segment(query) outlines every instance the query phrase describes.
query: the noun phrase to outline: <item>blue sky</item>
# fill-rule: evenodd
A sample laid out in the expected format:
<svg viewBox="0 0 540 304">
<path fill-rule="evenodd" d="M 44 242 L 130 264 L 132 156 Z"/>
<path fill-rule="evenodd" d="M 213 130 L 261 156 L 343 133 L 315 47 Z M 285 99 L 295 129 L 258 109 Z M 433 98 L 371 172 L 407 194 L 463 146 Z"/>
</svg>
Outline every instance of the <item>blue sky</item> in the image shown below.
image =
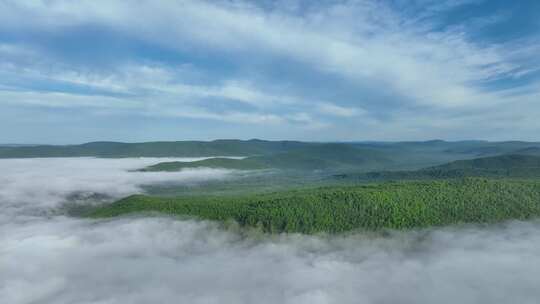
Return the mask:
<svg viewBox="0 0 540 304">
<path fill-rule="evenodd" d="M 498 0 L 278 1 L 83 1 L 40 1 L 0 0 L 0 142 L 19 143 L 76 143 L 97 140 L 135 141 L 234 138 L 293 139 L 319 141 L 460 139 L 519 140 L 540 140 L 540 0 L 509 1 Z"/>
</svg>

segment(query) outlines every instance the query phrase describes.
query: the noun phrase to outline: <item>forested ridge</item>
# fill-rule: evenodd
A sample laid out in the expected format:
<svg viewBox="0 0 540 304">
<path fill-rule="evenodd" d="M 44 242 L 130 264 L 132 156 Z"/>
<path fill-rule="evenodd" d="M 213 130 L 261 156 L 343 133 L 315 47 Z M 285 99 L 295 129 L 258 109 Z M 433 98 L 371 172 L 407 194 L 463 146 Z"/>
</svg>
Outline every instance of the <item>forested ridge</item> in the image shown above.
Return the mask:
<svg viewBox="0 0 540 304">
<path fill-rule="evenodd" d="M 414 180 L 437 179 L 459 178 L 468 177 L 505 178 L 540 178 L 540 156 L 511 154 L 503 155 L 455 161 L 445 164 L 418 170 L 400 171 L 377 171 L 362 173 L 346 173 L 333 175 L 334 179 L 351 180 Z"/>
<path fill-rule="evenodd" d="M 404 229 L 465 223 L 490 223 L 513 219 L 527 219 L 540 216 L 540 182 L 529 180 L 493 180 L 481 178 L 464 178 L 464 179 L 415 182 L 399 182 L 350 186 L 337 186 L 241 196 L 221 196 L 155 197 L 140 195 L 133 195 L 111 204 L 102 206 L 88 213 L 88 217 L 111 217 L 131 213 L 155 211 L 173 215 L 190 216 L 201 219 L 224 221 L 234 220 L 241 226 L 256 227 L 266 232 L 290 232 L 311 233 L 324 232 L 335 233 L 358 229 L 373 230 L 386 229 Z"/>
<path fill-rule="evenodd" d="M 236 159 L 217 157 L 218 158 L 213 158 L 195 161 L 185 162 L 176 161 L 168 162 L 163 162 L 143 168 L 137 171 L 146 172 L 166 172 L 177 171 L 188 168 L 198 168 L 202 167 L 207 168 L 220 168 L 225 169 L 248 170 L 264 169 L 268 167 L 264 164 L 248 159 Z"/>
</svg>

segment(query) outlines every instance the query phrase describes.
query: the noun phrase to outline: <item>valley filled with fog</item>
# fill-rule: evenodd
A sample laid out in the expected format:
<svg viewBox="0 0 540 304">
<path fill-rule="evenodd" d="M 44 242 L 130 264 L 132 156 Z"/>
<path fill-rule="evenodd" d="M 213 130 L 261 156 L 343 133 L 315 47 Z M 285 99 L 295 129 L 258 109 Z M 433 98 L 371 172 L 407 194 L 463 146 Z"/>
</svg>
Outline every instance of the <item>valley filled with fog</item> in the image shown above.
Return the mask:
<svg viewBox="0 0 540 304">
<path fill-rule="evenodd" d="M 540 1 L 436 0 L 135 0 L 0 0 L 0 304 L 513 304 L 540 304 Z"/>
<path fill-rule="evenodd" d="M 468 226 L 382 233 L 352 233 L 336 235 L 265 234 L 245 232 L 240 229 L 226 229 L 214 222 L 159 216 L 127 216 L 110 219 L 86 219 L 65 215 L 61 209 L 68 204 L 98 204 L 143 191 L 142 185 L 174 184 L 189 185 L 220 180 L 234 182 L 241 174 L 234 170 L 200 168 L 182 170 L 178 172 L 136 172 L 132 170 L 167 160 L 196 160 L 191 159 L 135 158 L 113 159 L 85 158 L 0 159 L 0 299 L 7 303 L 313 303 L 536 303 L 540 295 L 537 285 L 540 268 L 540 223 L 536 221 L 507 223 L 489 226 Z"/>
</svg>

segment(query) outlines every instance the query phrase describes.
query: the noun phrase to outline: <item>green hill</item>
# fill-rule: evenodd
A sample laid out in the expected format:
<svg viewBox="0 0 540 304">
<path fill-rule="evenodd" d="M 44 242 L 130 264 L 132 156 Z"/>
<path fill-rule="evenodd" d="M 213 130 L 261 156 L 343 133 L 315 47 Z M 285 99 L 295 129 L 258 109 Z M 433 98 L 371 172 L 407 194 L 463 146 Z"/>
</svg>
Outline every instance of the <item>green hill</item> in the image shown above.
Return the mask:
<svg viewBox="0 0 540 304">
<path fill-rule="evenodd" d="M 540 148 L 540 143 L 528 142 L 504 142 L 464 141 L 450 142 L 439 140 L 419 142 L 371 142 L 325 143 L 289 141 L 239 140 L 229 140 L 130 143 L 110 142 L 94 142 L 78 145 L 55 146 L 51 145 L 21 146 L 0 146 L 0 158 L 53 157 L 79 157 L 83 156 L 116 158 L 121 157 L 196 157 L 241 156 L 249 157 L 250 164 L 239 162 L 232 164 L 223 164 L 227 167 L 265 167 L 300 170 L 329 170 L 333 172 L 359 172 L 389 170 L 412 170 L 439 165 L 462 159 L 471 159 L 480 156 L 492 156 L 518 153 L 536 155 Z M 255 166 L 254 162 L 260 163 Z"/>
<path fill-rule="evenodd" d="M 428 170 L 446 170 L 469 169 L 485 170 L 523 168 L 540 168 L 540 156 L 526 155 L 520 155 L 511 154 L 507 155 L 502 155 L 490 157 L 479 158 L 468 160 L 460 160 L 452 162 L 451 163 L 427 169 Z"/>
<path fill-rule="evenodd" d="M 540 156 L 540 147 L 530 147 L 526 148 L 520 149 L 514 152 L 516 154 L 523 155 L 527 155 Z"/>
<path fill-rule="evenodd" d="M 477 157 L 483 157 L 507 154 L 523 154 L 522 151 L 528 149 L 536 149 L 540 148 L 540 143 L 536 142 L 511 141 L 499 142 L 476 142 L 461 142 L 460 144 L 447 146 L 445 152 L 450 153 L 456 153 L 470 155 L 474 155 Z"/>
<path fill-rule="evenodd" d="M 418 182 L 387 183 L 375 185 L 364 185 L 349 187 L 329 187 L 243 196 L 218 196 L 152 197 L 140 195 L 131 196 L 108 205 L 101 206 L 89 213 L 90 217 L 110 217 L 137 212 L 155 211 L 174 215 L 191 216 L 202 219 L 225 221 L 234 220 L 242 226 L 257 227 L 267 232 L 297 232 L 306 233 L 327 232 L 334 233 L 357 229 L 377 230 L 386 228 L 402 229 L 468 223 L 490 223 L 513 219 L 522 220 L 540 216 L 540 181 L 491 180 L 475 178 Z"/>
<path fill-rule="evenodd" d="M 129 143 L 109 142 L 94 142 L 78 145 L 68 145 L 60 146 L 46 145 L 15 147 L 0 147 L 0 158 L 50 157 L 79 157 L 84 156 L 107 157 L 193 157 L 216 156 L 240 156 L 257 155 L 287 151 L 315 144 L 290 141 L 273 141 L 251 140 L 246 141 L 236 140 L 217 140 L 213 141 L 187 141 L 165 142 Z"/>
<path fill-rule="evenodd" d="M 357 169 L 368 170 L 378 168 L 390 167 L 393 163 L 391 156 L 384 152 L 368 148 L 355 147 L 345 144 L 322 144 L 315 146 L 307 147 L 289 152 L 248 158 L 247 160 L 254 160 L 272 168 L 310 170 L 340 170 Z"/>
<path fill-rule="evenodd" d="M 497 156 L 455 161 L 446 164 L 413 171 L 379 171 L 364 173 L 349 173 L 334 175 L 332 178 L 346 180 L 388 180 L 433 179 L 450 178 L 473 177 L 510 178 L 540 178 L 540 156 L 526 155 L 517 155 L 511 154 Z"/>
<path fill-rule="evenodd" d="M 268 167 L 259 162 L 248 159 L 241 159 L 219 158 L 211 158 L 203 160 L 190 162 L 164 162 L 144 168 L 138 171 L 150 172 L 165 171 L 178 171 L 185 168 L 196 168 L 200 167 L 213 168 L 234 169 L 239 170 L 249 170 L 264 169 Z"/>
<path fill-rule="evenodd" d="M 196 141 L 168 142 L 130 143 L 106 142 L 95 142 L 79 145 L 53 146 L 44 145 L 38 146 L 10 147 L 0 147 L 0 158 L 51 157 L 77 157 L 84 156 L 107 157 L 197 157 L 220 156 L 251 156 L 246 159 L 240 161 L 222 160 L 209 160 L 201 162 L 187 163 L 182 162 L 157 165 L 145 170 L 158 171 L 162 169 L 168 171 L 178 170 L 183 168 L 204 166 L 215 167 L 248 169 L 257 168 L 280 168 L 308 170 L 329 169 L 364 168 L 368 170 L 380 169 L 391 164 L 391 158 L 385 151 L 342 143 L 314 143 L 290 141 L 236 140 L 217 140 L 208 142 Z"/>
<path fill-rule="evenodd" d="M 221 158 L 217 158 L 200 161 L 190 162 L 171 162 L 161 163 L 142 169 L 142 171 L 176 171 L 184 168 L 197 167 L 225 168 L 232 169 L 259 169 L 268 168 L 298 170 L 352 170 L 352 169 L 365 171 L 382 168 L 389 167 L 394 163 L 390 157 L 381 152 L 372 149 L 360 148 L 345 144 L 311 144 L 305 147 L 298 148 L 288 152 L 283 152 L 265 155 L 248 157 L 243 159 L 235 160 Z"/>
</svg>

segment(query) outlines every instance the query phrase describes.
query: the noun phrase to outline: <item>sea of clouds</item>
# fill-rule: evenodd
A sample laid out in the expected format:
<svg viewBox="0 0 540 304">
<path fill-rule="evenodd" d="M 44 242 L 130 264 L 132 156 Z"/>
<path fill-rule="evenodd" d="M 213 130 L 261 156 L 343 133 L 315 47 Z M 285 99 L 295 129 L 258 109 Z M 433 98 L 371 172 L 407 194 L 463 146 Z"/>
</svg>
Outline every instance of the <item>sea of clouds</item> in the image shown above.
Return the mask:
<svg viewBox="0 0 540 304">
<path fill-rule="evenodd" d="M 65 158 L 47 159 L 0 160 L 0 303 L 191 303 L 364 303 L 368 304 L 479 303 L 540 303 L 540 222 L 513 222 L 487 227 L 454 227 L 418 231 L 394 232 L 387 235 L 360 233 L 337 236 L 307 236 L 295 234 L 270 236 L 252 235 L 223 229 L 218 225 L 210 222 L 159 217 L 146 218 L 135 216 L 103 220 L 79 219 L 40 211 L 57 208 L 75 192 L 106 194 L 111 199 L 142 191 L 140 185 L 160 183 L 194 184 L 211 180 L 236 178 L 234 170 L 194 169 L 171 173 L 137 172 L 131 171 L 165 159 L 120 159 Z"/>
</svg>

